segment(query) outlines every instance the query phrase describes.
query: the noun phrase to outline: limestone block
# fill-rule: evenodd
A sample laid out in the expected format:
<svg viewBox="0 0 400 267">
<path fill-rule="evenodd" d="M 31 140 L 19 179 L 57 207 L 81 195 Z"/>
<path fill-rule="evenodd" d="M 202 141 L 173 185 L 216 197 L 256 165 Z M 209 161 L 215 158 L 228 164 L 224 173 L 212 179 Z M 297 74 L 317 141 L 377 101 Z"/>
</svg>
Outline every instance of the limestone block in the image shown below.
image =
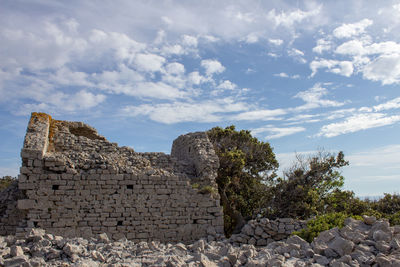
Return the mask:
<svg viewBox="0 0 400 267">
<path fill-rule="evenodd" d="M 18 200 L 17 204 L 17 208 L 23 210 L 27 210 L 35 208 L 36 204 L 35 200 L 27 199 L 22 199 Z"/>
</svg>

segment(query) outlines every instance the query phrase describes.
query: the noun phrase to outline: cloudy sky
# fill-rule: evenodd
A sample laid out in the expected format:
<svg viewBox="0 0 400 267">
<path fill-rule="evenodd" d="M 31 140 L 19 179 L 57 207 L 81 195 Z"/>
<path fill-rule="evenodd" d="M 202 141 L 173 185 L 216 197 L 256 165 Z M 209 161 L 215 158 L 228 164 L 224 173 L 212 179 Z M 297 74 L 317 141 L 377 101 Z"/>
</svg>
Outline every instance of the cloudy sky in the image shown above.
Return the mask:
<svg viewBox="0 0 400 267">
<path fill-rule="evenodd" d="M 295 153 L 308 153 L 323 148 L 329 151 L 343 151 L 351 165 L 343 170 L 347 187 L 360 196 L 400 192 L 400 1 L 252 1 L 178 1 L 120 0 L 108 1 L 0 0 L 0 175 L 17 175 L 20 162 L 19 154 L 30 113 L 34 111 L 47 112 L 57 119 L 83 121 L 94 127 L 111 141 L 132 147 L 137 151 L 160 151 L 169 153 L 172 141 L 180 134 L 234 124 L 240 129 L 251 129 L 253 134 L 261 140 L 270 142 L 283 168 L 289 167 Z"/>
</svg>

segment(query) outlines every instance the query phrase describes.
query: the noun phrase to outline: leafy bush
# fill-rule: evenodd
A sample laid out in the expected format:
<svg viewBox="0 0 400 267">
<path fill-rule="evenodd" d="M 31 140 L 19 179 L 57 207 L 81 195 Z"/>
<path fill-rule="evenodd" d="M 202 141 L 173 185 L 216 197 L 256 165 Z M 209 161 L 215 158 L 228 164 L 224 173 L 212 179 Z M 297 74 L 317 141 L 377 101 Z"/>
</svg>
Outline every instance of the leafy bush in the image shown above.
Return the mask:
<svg viewBox="0 0 400 267">
<path fill-rule="evenodd" d="M 400 195 L 398 194 L 389 194 L 385 193 L 383 198 L 380 199 L 371 203 L 373 209 L 386 214 L 392 214 L 396 213 L 400 211 Z"/>
<path fill-rule="evenodd" d="M 312 242 L 314 238 L 318 236 L 322 232 L 331 229 L 335 227 L 341 228 L 344 226 L 344 222 L 346 218 L 351 217 L 358 219 L 363 219 L 359 216 L 350 216 L 343 212 L 336 212 L 334 213 L 330 213 L 318 216 L 312 219 L 307 222 L 307 227 L 301 231 L 293 232 L 292 235 L 297 235 L 309 242 Z"/>
<path fill-rule="evenodd" d="M 342 167 L 348 165 L 348 162 L 344 160 L 344 155 L 341 151 L 336 155 L 324 152 L 320 152 L 305 160 L 298 155 L 296 164 L 285 173 L 285 179 L 278 179 L 276 185 L 270 189 L 272 198 L 267 205 L 267 216 L 272 218 L 281 217 L 287 217 L 307 219 L 315 215 L 326 213 L 327 208 L 334 212 L 347 208 L 343 206 L 343 199 L 347 199 L 351 197 L 351 193 L 340 191 L 340 189 L 343 185 L 344 179 L 338 170 Z"/>
<path fill-rule="evenodd" d="M 220 197 L 224 212 L 224 225 L 225 233 L 228 237 L 236 230 L 240 230 L 241 226 L 245 224 L 245 219 L 250 218 L 261 209 L 267 195 L 267 184 L 271 183 L 276 176 L 275 172 L 279 165 L 269 143 L 260 141 L 251 135 L 250 131 L 246 130 L 237 131 L 234 126 L 229 126 L 224 129 L 219 127 L 213 128 L 207 132 L 209 138 L 219 159 L 220 165 L 216 180 Z"/>
<path fill-rule="evenodd" d="M 203 187 L 199 190 L 199 193 L 204 194 L 217 194 L 217 192 L 215 188 L 211 186 L 208 185 Z"/>
<path fill-rule="evenodd" d="M 192 186 L 193 189 L 198 189 L 200 185 L 198 184 L 200 183 L 193 183 Z"/>
<path fill-rule="evenodd" d="M 2 191 L 8 187 L 9 186 L 16 180 L 16 178 L 9 176 L 2 176 L 4 177 L 0 178 L 0 191 Z"/>
<path fill-rule="evenodd" d="M 395 225 L 400 225 L 400 212 L 397 212 L 391 215 L 389 215 L 386 217 L 389 221 L 392 226 Z"/>
</svg>

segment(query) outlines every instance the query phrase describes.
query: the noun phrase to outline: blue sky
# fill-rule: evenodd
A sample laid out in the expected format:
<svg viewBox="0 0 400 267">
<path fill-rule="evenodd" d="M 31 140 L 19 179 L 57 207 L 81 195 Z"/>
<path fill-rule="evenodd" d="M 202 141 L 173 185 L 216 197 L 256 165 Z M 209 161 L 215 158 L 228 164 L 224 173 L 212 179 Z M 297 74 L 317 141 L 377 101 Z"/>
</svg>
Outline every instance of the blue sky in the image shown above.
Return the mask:
<svg viewBox="0 0 400 267">
<path fill-rule="evenodd" d="M 169 153 L 172 141 L 181 134 L 234 124 L 240 129 L 250 129 L 255 136 L 272 145 L 283 169 L 290 166 L 295 153 L 311 153 L 321 148 L 333 152 L 343 150 L 351 165 L 342 170 L 346 180 L 345 186 L 360 196 L 399 192 L 400 170 L 400 1 L 187 1 L 142 1 L 136 0 L 94 1 L 0 0 L 0 175 L 17 175 L 20 162 L 19 154 L 30 112 L 46 112 L 61 120 L 83 121 L 94 127 L 112 142 L 132 147 L 137 151 L 160 151 Z"/>
</svg>

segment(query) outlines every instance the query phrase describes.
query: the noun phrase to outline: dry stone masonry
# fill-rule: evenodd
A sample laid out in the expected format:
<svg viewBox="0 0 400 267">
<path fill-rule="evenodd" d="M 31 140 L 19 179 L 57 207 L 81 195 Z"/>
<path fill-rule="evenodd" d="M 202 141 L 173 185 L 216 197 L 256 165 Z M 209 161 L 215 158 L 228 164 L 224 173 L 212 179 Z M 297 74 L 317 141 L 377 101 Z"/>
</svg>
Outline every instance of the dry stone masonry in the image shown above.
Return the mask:
<svg viewBox="0 0 400 267">
<path fill-rule="evenodd" d="M 271 243 L 275 241 L 279 241 L 287 238 L 294 232 L 306 228 L 306 221 L 302 220 L 295 220 L 291 218 L 279 218 L 275 220 L 270 220 L 266 218 L 257 218 L 256 220 L 252 220 L 248 221 L 246 225 L 242 228 L 240 234 L 235 234 L 231 236 L 230 241 L 236 244 L 246 244 L 258 246 L 264 246 Z"/>
<path fill-rule="evenodd" d="M 26 198 L 18 200 L 18 208 L 26 214 L 26 227 L 31 228 L 36 227 L 44 229 L 49 233 L 69 237 L 90 237 L 105 233 L 114 240 L 125 238 L 135 241 L 156 240 L 164 242 L 169 241 L 189 242 L 210 235 L 223 234 L 223 217 L 215 182 L 219 161 L 205 133 L 201 132 L 183 135 L 174 141 L 171 154 L 157 153 L 139 153 L 128 147 L 118 147 L 116 143 L 109 142 L 93 128 L 81 122 L 58 121 L 43 113 L 32 113 L 21 154 L 22 160 L 18 186 Z M 13 230 L 6 233 L 13 234 Z"/>
</svg>

